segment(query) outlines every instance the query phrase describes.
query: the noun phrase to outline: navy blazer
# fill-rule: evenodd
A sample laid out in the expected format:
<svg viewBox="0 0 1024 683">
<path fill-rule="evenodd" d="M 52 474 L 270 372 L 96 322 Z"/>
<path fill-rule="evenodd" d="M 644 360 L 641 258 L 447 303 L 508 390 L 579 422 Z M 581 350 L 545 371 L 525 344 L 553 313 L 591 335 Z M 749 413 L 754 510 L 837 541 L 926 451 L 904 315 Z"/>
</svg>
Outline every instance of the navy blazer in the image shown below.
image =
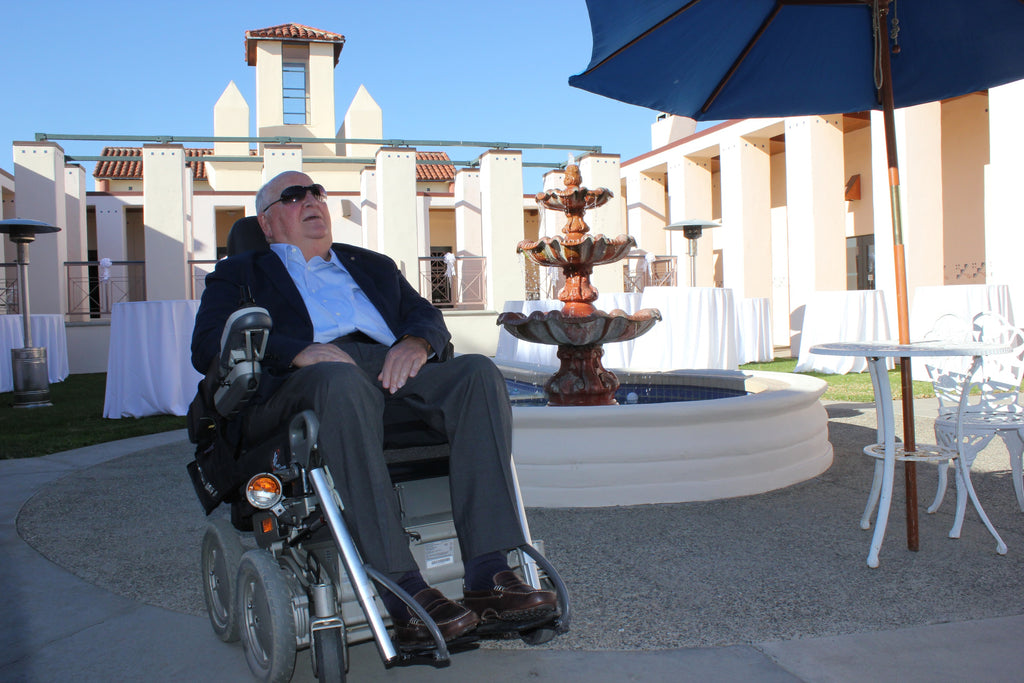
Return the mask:
<svg viewBox="0 0 1024 683">
<path fill-rule="evenodd" d="M 253 404 L 262 403 L 280 384 L 287 375 L 294 357 L 313 342 L 313 325 L 300 294 L 281 260 L 272 250 L 245 252 L 220 261 L 213 272 L 206 276 L 206 286 L 196 318 L 192 341 L 192 364 L 201 374 L 206 374 L 220 351 L 220 339 L 227 319 L 249 294 L 257 305 L 267 309 L 273 321 L 263 365 L 265 372 Z M 416 291 L 403 276 L 392 259 L 377 252 L 345 244 L 333 244 L 332 248 L 358 285 L 377 309 L 396 338 L 409 335 L 423 338 L 429 343 L 436 357 L 440 358 L 451 337 L 445 325 L 442 313 Z"/>
</svg>

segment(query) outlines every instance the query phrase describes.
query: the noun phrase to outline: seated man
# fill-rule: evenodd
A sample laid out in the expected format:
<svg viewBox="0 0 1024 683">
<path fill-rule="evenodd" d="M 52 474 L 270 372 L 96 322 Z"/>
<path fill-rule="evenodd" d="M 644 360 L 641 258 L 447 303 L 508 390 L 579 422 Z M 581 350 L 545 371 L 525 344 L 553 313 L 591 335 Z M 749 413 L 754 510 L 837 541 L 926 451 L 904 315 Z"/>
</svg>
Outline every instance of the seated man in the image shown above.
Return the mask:
<svg viewBox="0 0 1024 683">
<path fill-rule="evenodd" d="M 319 446 L 344 504 L 344 516 L 365 562 L 391 577 L 429 612 L 447 641 L 473 630 L 483 615 L 513 621 L 535 618 L 555 609 L 555 594 L 527 586 L 506 564 L 506 551 L 524 543 L 510 471 L 512 414 L 503 377 L 488 357 L 470 354 L 435 363 L 451 338 L 440 312 L 413 289 L 389 257 L 359 247 L 332 243 L 332 227 L 323 187 L 300 172 L 285 172 L 270 180 L 256 195 L 258 220 L 271 250 L 249 252 L 221 261 L 207 278 L 192 341 L 192 365 L 204 374 L 219 351 L 220 336 L 228 316 L 238 307 L 241 291 L 270 312 L 273 324 L 263 364 L 264 372 L 259 389 L 241 417 L 246 442 L 254 444 L 270 436 L 285 421 L 301 410 L 312 409 L 320 420 Z M 411 555 L 382 451 L 384 414 L 398 403 L 416 412 L 426 424 L 446 435 L 450 446 L 449 471 L 454 520 L 465 564 L 465 606 L 453 602 L 426 584 Z M 382 597 L 402 642 L 430 640 L 429 632 L 398 598 L 384 590 Z"/>
</svg>

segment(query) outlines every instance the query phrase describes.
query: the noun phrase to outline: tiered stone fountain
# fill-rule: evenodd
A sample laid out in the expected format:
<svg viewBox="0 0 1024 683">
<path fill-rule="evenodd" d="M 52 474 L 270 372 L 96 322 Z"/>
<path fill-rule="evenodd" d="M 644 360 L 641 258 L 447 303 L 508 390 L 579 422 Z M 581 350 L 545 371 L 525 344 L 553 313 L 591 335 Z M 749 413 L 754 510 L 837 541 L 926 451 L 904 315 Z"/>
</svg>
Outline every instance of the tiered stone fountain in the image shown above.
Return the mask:
<svg viewBox="0 0 1024 683">
<path fill-rule="evenodd" d="M 624 235 L 614 238 L 591 234 L 583 216 L 588 209 L 602 206 L 613 195 L 606 187 L 592 190 L 582 187 L 579 168 L 570 160 L 565 171 L 565 188 L 536 194 L 536 201 L 543 207 L 564 212 L 568 219 L 562 231 L 564 237 L 544 237 L 537 241 L 521 241 L 516 249 L 541 266 L 561 267 L 566 282 L 558 297 L 564 304 L 561 311 L 535 312 L 527 316 L 520 313 L 502 313 L 497 320 L 514 336 L 525 341 L 558 346 L 559 369 L 544 385 L 550 406 L 596 406 L 617 404 L 614 395 L 620 384 L 616 376 L 602 366 L 603 344 L 631 340 L 647 332 L 661 317 L 657 309 L 645 309 L 631 315 L 617 309 L 610 312 L 598 311 L 593 304 L 599 294 L 589 280 L 594 266 L 618 262 L 636 245 L 634 238 Z"/>
</svg>

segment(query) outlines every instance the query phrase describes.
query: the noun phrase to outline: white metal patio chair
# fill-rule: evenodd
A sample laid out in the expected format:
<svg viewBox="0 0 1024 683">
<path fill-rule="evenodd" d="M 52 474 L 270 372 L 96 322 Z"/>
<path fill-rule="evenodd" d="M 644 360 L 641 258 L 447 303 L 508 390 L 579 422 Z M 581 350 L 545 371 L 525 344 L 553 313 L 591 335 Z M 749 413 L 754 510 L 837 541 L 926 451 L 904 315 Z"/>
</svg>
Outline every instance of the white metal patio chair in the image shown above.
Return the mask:
<svg viewBox="0 0 1024 683">
<path fill-rule="evenodd" d="M 1008 451 L 1014 487 L 1019 507 L 1024 511 L 1024 481 L 1022 477 L 1022 460 L 1024 456 L 1024 408 L 1018 402 L 1021 381 L 1024 376 L 1024 333 L 996 312 L 984 312 L 975 316 L 971 325 L 953 315 L 942 316 L 928 336 L 933 339 L 970 340 L 1006 344 L 1014 349 L 1010 354 L 985 357 L 980 375 L 982 379 L 973 383 L 964 413 L 959 451 L 967 467 L 971 467 L 978 454 L 998 435 L 1003 441 Z M 940 410 L 934 425 L 937 444 L 952 448 L 957 445 L 957 412 L 966 369 L 962 359 L 948 358 L 945 362 L 927 365 Z M 934 514 L 942 504 L 948 483 L 948 469 L 952 463 L 939 464 L 936 497 L 927 511 Z M 962 521 L 966 501 L 961 499 L 957 512 L 957 525 Z"/>
</svg>

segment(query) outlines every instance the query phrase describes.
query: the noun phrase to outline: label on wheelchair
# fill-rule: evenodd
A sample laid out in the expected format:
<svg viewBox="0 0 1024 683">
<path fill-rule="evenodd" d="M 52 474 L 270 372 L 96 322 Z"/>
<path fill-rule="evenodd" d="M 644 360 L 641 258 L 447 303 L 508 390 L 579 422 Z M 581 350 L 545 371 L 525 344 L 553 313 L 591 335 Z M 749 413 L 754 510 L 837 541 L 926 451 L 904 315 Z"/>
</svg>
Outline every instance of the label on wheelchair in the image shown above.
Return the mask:
<svg viewBox="0 0 1024 683">
<path fill-rule="evenodd" d="M 425 553 L 425 569 L 431 569 L 451 564 L 455 562 L 455 548 L 453 539 L 447 539 L 424 544 L 423 549 Z"/>
</svg>

